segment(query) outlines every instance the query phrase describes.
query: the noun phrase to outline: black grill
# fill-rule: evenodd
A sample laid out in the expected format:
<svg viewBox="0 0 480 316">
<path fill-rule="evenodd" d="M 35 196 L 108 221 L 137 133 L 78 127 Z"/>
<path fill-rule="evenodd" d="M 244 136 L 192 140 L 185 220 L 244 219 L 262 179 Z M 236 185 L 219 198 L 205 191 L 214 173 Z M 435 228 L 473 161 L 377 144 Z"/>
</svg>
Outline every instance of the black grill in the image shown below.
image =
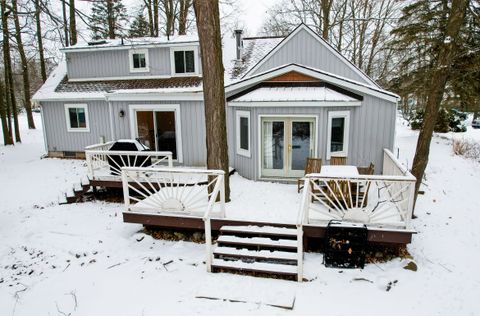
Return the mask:
<svg viewBox="0 0 480 316">
<path fill-rule="evenodd" d="M 367 240 L 368 230 L 366 226 L 361 224 L 345 223 L 337 221 L 330 221 L 326 229 L 325 242 L 324 263 L 326 267 L 341 268 L 363 268 L 365 263 L 365 249 L 367 245 Z"/>
</svg>

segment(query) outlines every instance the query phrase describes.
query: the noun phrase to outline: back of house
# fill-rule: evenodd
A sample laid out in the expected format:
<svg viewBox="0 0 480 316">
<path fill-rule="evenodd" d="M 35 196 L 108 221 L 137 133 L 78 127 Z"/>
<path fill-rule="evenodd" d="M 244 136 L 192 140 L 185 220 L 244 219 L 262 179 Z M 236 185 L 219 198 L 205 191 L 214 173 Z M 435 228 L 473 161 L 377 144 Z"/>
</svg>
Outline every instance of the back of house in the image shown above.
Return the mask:
<svg viewBox="0 0 480 316">
<path fill-rule="evenodd" d="M 230 165 L 248 179 L 291 179 L 304 175 L 306 157 L 319 157 L 327 165 L 332 157 L 345 157 L 348 164 L 360 166 L 373 163 L 377 174 L 382 170 L 384 148 L 392 150 L 394 145 L 395 119 L 397 96 L 383 89 L 305 25 L 300 25 L 286 37 L 261 37 L 243 38 L 240 31 L 235 32 L 234 41 L 225 41 L 223 49 L 225 72 L 227 123 Z M 34 97 L 34 101 L 41 105 L 44 124 L 45 146 L 50 157 L 82 157 L 86 146 L 112 140 L 136 138 L 151 150 L 172 152 L 175 164 L 190 166 L 206 166 L 205 128 L 201 60 L 198 38 L 193 36 L 177 36 L 168 38 L 119 39 L 81 44 L 62 49 L 66 57 Z"/>
</svg>

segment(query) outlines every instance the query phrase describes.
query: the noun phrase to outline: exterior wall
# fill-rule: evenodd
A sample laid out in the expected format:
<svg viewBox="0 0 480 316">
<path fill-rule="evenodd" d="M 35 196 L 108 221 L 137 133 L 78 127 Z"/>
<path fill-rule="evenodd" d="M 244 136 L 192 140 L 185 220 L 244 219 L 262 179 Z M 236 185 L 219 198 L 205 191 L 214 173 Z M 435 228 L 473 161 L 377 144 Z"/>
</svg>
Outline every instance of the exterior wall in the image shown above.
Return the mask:
<svg viewBox="0 0 480 316">
<path fill-rule="evenodd" d="M 98 143 L 100 142 L 100 137 L 104 137 L 106 141 L 112 140 L 108 103 L 104 101 L 72 102 L 60 102 L 42 102 L 46 137 L 49 152 L 61 152 L 65 151 L 78 152 L 82 152 L 86 146 Z M 128 102 L 112 102 L 113 126 L 114 135 L 112 139 L 128 139 L 132 137 L 130 125 L 130 118 L 129 105 L 169 104 L 180 104 L 180 109 L 181 130 L 182 142 L 183 164 L 190 166 L 204 166 L 206 162 L 205 129 L 204 107 L 202 101 L 157 101 L 153 102 L 132 101 Z M 68 132 L 67 129 L 64 105 L 71 103 L 84 103 L 88 104 L 90 132 Z M 124 117 L 120 117 L 119 113 L 122 109 L 125 113 Z"/>
<path fill-rule="evenodd" d="M 324 164 L 329 164 L 326 159 L 327 143 L 328 111 L 350 111 L 349 143 L 347 163 L 358 166 L 366 166 L 372 161 L 375 165 L 375 172 L 380 174 L 383 164 L 383 148 L 393 149 L 396 105 L 371 96 L 364 96 L 364 100 L 359 107 L 289 107 L 282 108 L 276 107 L 234 107 L 228 106 L 227 113 L 227 128 L 228 132 L 230 164 L 238 170 L 239 174 L 247 178 L 257 180 L 259 176 L 259 161 L 260 157 L 259 138 L 260 133 L 259 126 L 259 115 L 316 115 L 318 128 L 316 141 L 318 157 L 322 158 Z M 235 110 L 250 111 L 251 153 L 250 158 L 236 154 L 236 128 Z"/>
<path fill-rule="evenodd" d="M 140 76 L 171 76 L 170 53 L 170 47 L 162 47 L 160 48 L 149 48 L 149 72 L 130 72 L 129 55 L 129 49 L 115 50 L 111 50 L 80 52 L 70 52 L 66 53 L 67 66 L 69 79 L 94 78 L 117 77 L 126 77 L 126 79 L 131 76 L 139 77 Z"/>
<path fill-rule="evenodd" d="M 346 61 L 335 55 L 323 44 L 305 30 L 301 30 L 296 34 L 277 51 L 272 55 L 266 59 L 264 63 L 256 70 L 251 75 L 261 73 L 273 68 L 292 63 L 296 63 L 318 69 L 364 83 L 369 83 L 352 69 L 346 65 Z"/>
</svg>

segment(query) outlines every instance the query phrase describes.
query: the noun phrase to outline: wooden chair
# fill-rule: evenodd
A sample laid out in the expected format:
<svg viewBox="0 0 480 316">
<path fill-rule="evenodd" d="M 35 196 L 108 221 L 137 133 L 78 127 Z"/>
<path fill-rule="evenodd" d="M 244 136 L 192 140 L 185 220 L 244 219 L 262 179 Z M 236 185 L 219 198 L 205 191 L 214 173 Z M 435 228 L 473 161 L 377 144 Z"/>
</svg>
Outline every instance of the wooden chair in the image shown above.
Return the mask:
<svg viewBox="0 0 480 316">
<path fill-rule="evenodd" d="M 372 163 L 370 163 L 370 165 L 366 167 L 357 167 L 359 175 L 373 175 L 374 173 L 374 164 Z"/>
<path fill-rule="evenodd" d="M 346 165 L 347 159 L 346 157 L 341 157 L 331 156 L 330 161 L 330 165 Z"/>
<path fill-rule="evenodd" d="M 316 173 L 320 173 L 322 164 L 322 159 L 318 158 L 310 158 L 310 157 L 306 159 L 305 167 L 305 171 L 304 174 Z M 305 180 L 303 179 L 298 179 L 297 184 L 297 192 L 300 193 L 304 186 Z"/>
</svg>

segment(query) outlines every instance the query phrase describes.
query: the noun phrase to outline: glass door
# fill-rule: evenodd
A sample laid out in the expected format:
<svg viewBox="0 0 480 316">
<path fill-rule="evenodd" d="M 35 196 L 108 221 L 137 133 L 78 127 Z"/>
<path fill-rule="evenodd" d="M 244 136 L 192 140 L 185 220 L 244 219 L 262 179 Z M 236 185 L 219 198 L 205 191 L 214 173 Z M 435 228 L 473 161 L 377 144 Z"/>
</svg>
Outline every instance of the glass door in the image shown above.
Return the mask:
<svg viewBox="0 0 480 316">
<path fill-rule="evenodd" d="M 175 111 L 136 111 L 137 135 L 139 141 L 153 151 L 171 151 L 172 153 L 173 159 L 177 159 L 177 146 L 176 123 Z"/>
<path fill-rule="evenodd" d="M 155 127 L 153 113 L 152 111 L 136 111 L 137 131 L 137 136 L 140 142 L 144 145 L 152 150 L 156 150 L 155 131 Z"/>
<path fill-rule="evenodd" d="M 280 177 L 284 178 L 293 177 L 300 177 L 304 175 L 305 162 L 307 157 L 313 157 L 315 154 L 315 119 L 311 118 L 277 118 L 262 118 L 262 133 L 261 138 L 262 142 L 261 161 L 261 177 Z"/>
</svg>

